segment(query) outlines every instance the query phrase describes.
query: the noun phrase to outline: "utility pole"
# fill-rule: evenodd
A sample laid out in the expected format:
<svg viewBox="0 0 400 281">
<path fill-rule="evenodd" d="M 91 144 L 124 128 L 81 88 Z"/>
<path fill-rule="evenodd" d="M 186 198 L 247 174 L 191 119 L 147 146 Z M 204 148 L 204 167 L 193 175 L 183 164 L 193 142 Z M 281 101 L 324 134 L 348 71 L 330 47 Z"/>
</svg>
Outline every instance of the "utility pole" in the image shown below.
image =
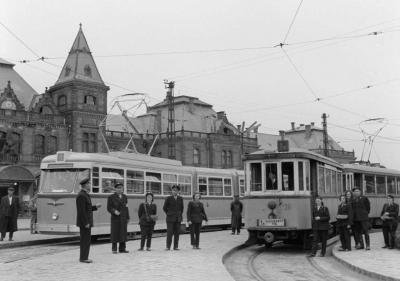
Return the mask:
<svg viewBox="0 0 400 281">
<path fill-rule="evenodd" d="M 174 86 L 175 82 L 173 81 L 164 80 L 165 87 L 167 90 L 167 96 L 166 96 L 168 107 L 168 125 L 167 130 L 168 152 L 168 158 L 171 159 L 176 159 L 176 144 L 175 123 L 174 98 Z"/>
<path fill-rule="evenodd" d="M 328 151 L 329 143 L 328 139 L 327 124 L 327 117 L 326 113 L 323 113 L 322 116 L 323 134 L 323 146 L 324 156 L 329 156 L 329 149 Z"/>
</svg>

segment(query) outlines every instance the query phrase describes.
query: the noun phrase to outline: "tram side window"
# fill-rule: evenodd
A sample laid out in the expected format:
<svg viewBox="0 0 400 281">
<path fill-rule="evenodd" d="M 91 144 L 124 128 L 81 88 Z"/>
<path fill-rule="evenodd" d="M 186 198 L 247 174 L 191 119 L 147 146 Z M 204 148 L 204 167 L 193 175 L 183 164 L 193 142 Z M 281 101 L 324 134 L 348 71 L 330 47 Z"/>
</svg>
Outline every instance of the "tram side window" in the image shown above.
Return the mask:
<svg viewBox="0 0 400 281">
<path fill-rule="evenodd" d="M 201 195 L 206 195 L 204 196 L 208 195 L 207 192 L 207 186 L 208 188 L 207 181 L 207 177 L 199 177 L 198 179 L 198 183 L 199 191 Z"/>
<path fill-rule="evenodd" d="M 332 191 L 331 179 L 332 171 L 329 169 L 325 169 L 325 193 L 331 193 Z"/>
<path fill-rule="evenodd" d="M 239 190 L 240 196 L 244 196 L 245 192 L 245 180 L 243 179 L 239 179 Z"/>
<path fill-rule="evenodd" d="M 400 194 L 400 177 L 398 177 L 396 178 L 397 188 L 397 194 Z"/>
<path fill-rule="evenodd" d="M 179 175 L 178 178 L 178 184 L 180 187 L 181 192 L 180 190 L 181 195 L 185 195 L 190 196 L 192 195 L 192 183 L 191 176 L 185 175 Z"/>
<path fill-rule="evenodd" d="M 305 173 L 306 177 L 306 190 L 309 191 L 310 189 L 310 165 L 308 161 L 306 163 L 305 161 L 305 165 L 306 171 Z"/>
<path fill-rule="evenodd" d="M 285 191 L 294 191 L 294 163 L 292 162 L 282 162 L 281 166 L 282 168 L 282 190 Z"/>
<path fill-rule="evenodd" d="M 114 187 L 117 183 L 124 184 L 124 172 L 122 169 L 106 168 L 102 168 L 102 192 L 105 193 L 110 193 L 114 191 Z"/>
<path fill-rule="evenodd" d="M 161 173 L 150 172 L 146 172 L 146 177 L 145 175 L 146 183 L 146 192 L 151 192 L 154 194 L 161 194 Z"/>
<path fill-rule="evenodd" d="M 395 193 L 396 195 L 396 184 L 395 177 L 392 177 L 390 176 L 388 177 L 387 178 L 388 194 L 394 195 Z"/>
<path fill-rule="evenodd" d="M 374 194 L 375 192 L 375 177 L 372 175 L 365 175 L 366 192 L 368 194 Z"/>
<path fill-rule="evenodd" d="M 332 171 L 332 191 L 335 195 L 339 190 L 340 193 L 340 191 L 337 186 L 337 173 L 336 171 Z"/>
<path fill-rule="evenodd" d="M 337 181 L 338 189 L 338 193 L 343 193 L 345 192 L 345 188 L 344 190 L 343 185 L 342 172 L 338 172 L 337 175 Z"/>
<path fill-rule="evenodd" d="M 212 196 L 223 196 L 223 182 L 222 178 L 215 178 L 211 177 L 208 179 L 209 189 L 209 195 Z"/>
<path fill-rule="evenodd" d="M 299 190 L 302 191 L 304 190 L 304 167 L 303 162 L 299 161 L 301 162 L 298 162 L 298 169 L 299 185 Z"/>
<path fill-rule="evenodd" d="M 250 191 L 262 191 L 262 178 L 261 163 L 250 163 Z"/>
<path fill-rule="evenodd" d="M 386 194 L 386 188 L 385 177 L 383 176 L 376 176 L 377 192 L 379 194 Z"/>
<path fill-rule="evenodd" d="M 177 175 L 173 174 L 163 174 L 163 193 L 164 195 L 168 195 L 172 194 L 172 186 L 177 184 Z"/>
<path fill-rule="evenodd" d="M 318 193 L 320 194 L 325 193 L 325 173 L 324 175 L 325 170 L 323 166 L 319 166 L 318 169 Z"/>
<path fill-rule="evenodd" d="M 224 196 L 232 196 L 232 180 L 229 178 L 225 178 L 224 181 Z"/>
<path fill-rule="evenodd" d="M 127 170 L 127 194 L 143 194 L 144 192 L 144 172 L 140 171 L 137 171 Z"/>
<path fill-rule="evenodd" d="M 97 167 L 93 167 L 92 174 L 92 192 L 95 193 L 99 193 L 100 190 L 99 185 L 99 168 Z"/>
<path fill-rule="evenodd" d="M 266 183 L 266 190 L 276 190 L 278 189 L 277 172 L 277 164 L 272 163 L 270 164 L 266 164 L 265 166 L 266 178 L 267 176 Z M 282 173 L 282 179 L 283 177 L 283 171 Z"/>
</svg>

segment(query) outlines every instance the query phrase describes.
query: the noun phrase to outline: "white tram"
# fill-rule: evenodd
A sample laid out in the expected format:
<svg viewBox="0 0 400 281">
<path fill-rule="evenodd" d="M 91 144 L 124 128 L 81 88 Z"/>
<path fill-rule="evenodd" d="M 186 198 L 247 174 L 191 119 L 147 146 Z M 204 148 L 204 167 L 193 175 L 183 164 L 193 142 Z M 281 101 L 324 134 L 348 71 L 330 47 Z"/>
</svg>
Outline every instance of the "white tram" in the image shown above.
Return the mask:
<svg viewBox="0 0 400 281">
<path fill-rule="evenodd" d="M 246 195 L 243 199 L 245 207 L 245 224 L 249 233 L 248 244 L 263 243 L 268 246 L 277 240 L 292 243 L 302 243 L 305 248 L 309 248 L 311 231 L 311 214 L 315 196 L 320 195 L 323 199 L 324 205 L 329 208 L 331 217 L 330 223 L 332 224 L 331 233 L 334 233 L 334 228 L 339 196 L 346 190 L 350 190 L 354 187 L 360 187 L 364 195 L 368 196 L 371 202 L 370 219 L 375 225 L 381 223 L 379 218 L 381 209 L 386 200 L 386 195 L 391 194 L 395 196 L 397 202 L 400 195 L 400 171 L 355 164 L 347 164 L 343 165 L 331 159 L 309 151 L 296 150 L 298 151 L 277 152 L 259 151 L 245 156 Z"/>
<path fill-rule="evenodd" d="M 62 151 L 44 158 L 41 164 L 41 178 L 38 199 L 38 231 L 42 233 L 65 234 L 74 234 L 79 232 L 76 222 L 76 195 L 80 189 L 79 182 L 86 177 L 90 178 L 92 187 L 91 194 L 93 204 L 100 203 L 104 206 L 94 213 L 94 226 L 92 230 L 93 235 L 110 234 L 110 215 L 106 210 L 107 197 L 113 192 L 112 187 L 117 183 L 122 183 L 124 187 L 124 192 L 128 197 L 128 206 L 131 218 L 128 227 L 128 232 L 139 232 L 138 217 L 138 208 L 140 203 L 144 201 L 144 194 L 150 190 L 154 195 L 154 201 L 157 206 L 159 219 L 156 225 L 156 229 L 166 229 L 165 215 L 162 209 L 165 197 L 171 194 L 171 186 L 175 184 L 179 185 L 181 189 L 180 193 L 185 203 L 185 214 L 188 202 L 196 190 L 202 194 L 202 199 L 209 219 L 208 226 L 228 226 L 230 222 L 230 203 L 234 195 L 244 193 L 245 180 L 243 171 L 231 169 L 215 169 L 184 166 L 179 161 L 148 156 L 143 154 L 118 152 L 112 153 L 79 153 Z"/>
</svg>

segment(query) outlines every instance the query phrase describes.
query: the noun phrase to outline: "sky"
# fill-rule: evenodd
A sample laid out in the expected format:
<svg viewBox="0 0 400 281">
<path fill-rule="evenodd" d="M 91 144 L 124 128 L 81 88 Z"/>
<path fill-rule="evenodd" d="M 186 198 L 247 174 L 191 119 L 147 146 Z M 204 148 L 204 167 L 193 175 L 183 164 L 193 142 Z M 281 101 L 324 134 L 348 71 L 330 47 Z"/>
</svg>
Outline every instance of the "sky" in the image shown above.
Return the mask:
<svg viewBox="0 0 400 281">
<path fill-rule="evenodd" d="M 249 125 L 255 121 L 261 124 L 260 132 L 277 134 L 279 130 L 290 130 L 290 122 L 320 125 L 322 112 L 328 114 L 328 132 L 347 150 L 354 150 L 360 160 L 365 137 L 360 130 L 373 135 L 382 127 L 371 151 L 370 160 L 400 171 L 400 47 L 400 1 L 343 0 L 329 1 L 314 0 L 250 1 L 239 0 L 199 1 L 190 0 L 148 1 L 104 1 L 0 0 L 0 57 L 15 63 L 15 68 L 34 89 L 40 93 L 55 83 L 81 24 L 85 35 L 103 80 L 110 86 L 109 101 L 120 95 L 135 92 L 147 93 L 149 105 L 159 102 L 165 98 L 164 79 L 175 81 L 175 95 L 195 96 L 212 105 L 216 111 L 225 111 L 231 123 Z M 373 118 L 380 118 L 378 122 L 365 122 Z M 43 61 L 36 61 L 38 56 L 48 58 Z M 363 160 L 368 159 L 368 150 L 365 150 Z M 140 114 L 144 108 L 131 114 Z"/>
</svg>

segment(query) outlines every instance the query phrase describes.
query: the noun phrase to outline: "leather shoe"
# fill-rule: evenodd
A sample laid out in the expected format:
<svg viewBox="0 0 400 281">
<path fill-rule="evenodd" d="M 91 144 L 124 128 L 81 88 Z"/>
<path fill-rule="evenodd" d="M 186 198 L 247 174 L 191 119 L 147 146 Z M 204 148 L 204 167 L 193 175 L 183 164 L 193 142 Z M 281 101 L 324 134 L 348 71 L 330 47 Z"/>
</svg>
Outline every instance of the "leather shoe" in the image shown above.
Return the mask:
<svg viewBox="0 0 400 281">
<path fill-rule="evenodd" d="M 113 254 L 117 254 L 119 252 L 115 251 L 112 251 Z"/>
<path fill-rule="evenodd" d="M 125 250 L 121 251 L 118 252 L 120 253 L 129 253 L 129 251 Z"/>
<path fill-rule="evenodd" d="M 391 246 L 390 248 L 389 246 L 389 249 L 393 249 L 395 248 Z"/>
<path fill-rule="evenodd" d="M 85 260 L 80 260 L 80 262 L 85 263 L 92 263 L 93 261 L 89 259 Z"/>
<path fill-rule="evenodd" d="M 381 248 L 388 248 L 388 246 L 386 245 Z"/>
<path fill-rule="evenodd" d="M 178 248 L 174 248 L 173 250 L 177 251 L 181 249 Z"/>
<path fill-rule="evenodd" d="M 370 248 L 371 247 L 367 246 L 366 245 L 365 250 L 370 250 Z"/>
<path fill-rule="evenodd" d="M 315 255 L 316 254 L 312 253 L 307 256 L 309 257 L 315 257 Z"/>
<path fill-rule="evenodd" d="M 318 256 L 323 257 L 326 255 L 321 253 L 321 254 Z"/>
</svg>

